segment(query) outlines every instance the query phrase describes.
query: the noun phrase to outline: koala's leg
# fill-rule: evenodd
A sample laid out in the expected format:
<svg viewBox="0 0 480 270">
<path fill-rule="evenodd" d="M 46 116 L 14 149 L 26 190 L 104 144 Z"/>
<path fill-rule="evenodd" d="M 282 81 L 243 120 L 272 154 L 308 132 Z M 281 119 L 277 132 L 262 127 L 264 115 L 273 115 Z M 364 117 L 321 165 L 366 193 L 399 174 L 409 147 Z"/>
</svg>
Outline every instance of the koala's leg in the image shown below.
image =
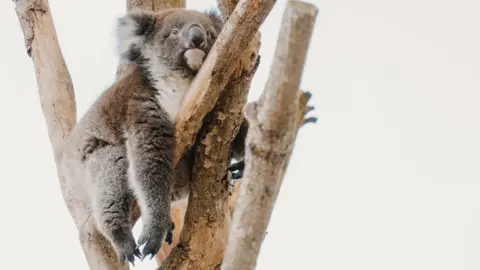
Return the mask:
<svg viewBox="0 0 480 270">
<path fill-rule="evenodd" d="M 174 171 L 172 167 L 172 161 L 174 145 L 174 125 L 158 107 L 154 100 L 144 99 L 133 100 L 129 117 L 129 127 L 127 137 L 127 149 L 130 166 L 130 182 L 137 197 L 142 214 L 143 230 L 138 240 L 138 246 L 145 244 L 142 250 L 143 258 L 150 254 L 152 258 L 159 250 L 164 239 L 170 240 L 172 225 L 170 213 L 171 192 L 173 187 Z"/>
<path fill-rule="evenodd" d="M 97 149 L 89 155 L 87 163 L 88 168 L 91 174 L 93 202 L 93 210 L 95 219 L 100 231 L 111 241 L 119 256 L 122 261 L 127 260 L 134 264 L 134 255 L 140 257 L 132 232 L 130 216 L 131 209 L 134 198 L 128 183 L 128 163 L 126 155 L 126 151 L 124 147 L 116 147 L 108 145 Z"/>
</svg>

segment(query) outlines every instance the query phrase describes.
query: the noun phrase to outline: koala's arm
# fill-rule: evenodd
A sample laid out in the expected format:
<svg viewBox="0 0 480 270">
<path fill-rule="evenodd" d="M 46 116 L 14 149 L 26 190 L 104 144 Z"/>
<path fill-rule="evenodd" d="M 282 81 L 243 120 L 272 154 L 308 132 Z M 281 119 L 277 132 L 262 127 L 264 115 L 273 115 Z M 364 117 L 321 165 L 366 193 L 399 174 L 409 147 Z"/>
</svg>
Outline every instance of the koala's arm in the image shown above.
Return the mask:
<svg viewBox="0 0 480 270">
<path fill-rule="evenodd" d="M 167 114 L 159 109 L 154 96 L 137 94 L 130 102 L 127 115 L 127 150 L 130 166 L 130 181 L 138 200 L 142 215 L 143 225 L 143 230 L 137 244 L 140 245 L 145 244 L 142 253 L 144 257 L 150 254 L 154 256 L 159 250 L 165 237 L 171 234 L 170 195 L 173 184 L 173 173 L 172 162 L 174 143 L 174 125 L 168 118 Z"/>
</svg>

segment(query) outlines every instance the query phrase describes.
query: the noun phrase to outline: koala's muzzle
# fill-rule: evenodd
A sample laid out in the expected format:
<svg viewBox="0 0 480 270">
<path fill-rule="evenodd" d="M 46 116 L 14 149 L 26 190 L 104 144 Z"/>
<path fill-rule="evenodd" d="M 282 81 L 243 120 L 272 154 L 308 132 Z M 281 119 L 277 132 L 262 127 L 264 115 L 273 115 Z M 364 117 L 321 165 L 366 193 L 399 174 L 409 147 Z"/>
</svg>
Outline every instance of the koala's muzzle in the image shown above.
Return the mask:
<svg viewBox="0 0 480 270">
<path fill-rule="evenodd" d="M 204 30 L 198 25 L 197 24 L 193 24 L 187 29 L 188 42 L 190 48 L 204 48 L 206 39 L 206 34 Z"/>
</svg>

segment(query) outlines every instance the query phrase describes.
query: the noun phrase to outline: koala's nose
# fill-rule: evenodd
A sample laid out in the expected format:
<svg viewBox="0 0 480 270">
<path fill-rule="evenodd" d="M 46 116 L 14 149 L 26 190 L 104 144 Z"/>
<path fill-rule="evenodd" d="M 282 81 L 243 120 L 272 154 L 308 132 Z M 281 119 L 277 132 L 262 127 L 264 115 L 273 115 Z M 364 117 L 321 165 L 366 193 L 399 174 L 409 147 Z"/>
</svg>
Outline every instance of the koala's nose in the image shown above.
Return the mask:
<svg viewBox="0 0 480 270">
<path fill-rule="evenodd" d="M 205 31 L 199 26 L 195 24 L 194 24 L 190 26 L 188 30 L 189 40 L 189 46 L 193 47 L 194 48 L 200 48 L 204 46 L 205 42 Z"/>
</svg>

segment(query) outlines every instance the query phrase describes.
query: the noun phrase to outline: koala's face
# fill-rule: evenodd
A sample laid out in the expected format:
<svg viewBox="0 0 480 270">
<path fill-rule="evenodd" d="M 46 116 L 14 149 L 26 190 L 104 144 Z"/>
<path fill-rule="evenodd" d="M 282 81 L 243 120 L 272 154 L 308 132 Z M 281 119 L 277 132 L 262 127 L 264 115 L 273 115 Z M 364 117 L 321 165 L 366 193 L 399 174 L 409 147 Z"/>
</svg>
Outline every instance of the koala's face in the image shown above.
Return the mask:
<svg viewBox="0 0 480 270">
<path fill-rule="evenodd" d="M 131 61 L 143 62 L 147 61 L 150 65 L 158 65 L 173 70 L 177 70 L 195 74 L 200 67 L 215 41 L 223 25 L 221 18 L 216 14 L 211 12 L 207 13 L 201 13 L 196 11 L 181 9 L 170 9 L 157 13 L 142 11 L 131 12 L 120 19 L 117 31 L 120 43 L 119 49 L 122 56 Z"/>
</svg>

